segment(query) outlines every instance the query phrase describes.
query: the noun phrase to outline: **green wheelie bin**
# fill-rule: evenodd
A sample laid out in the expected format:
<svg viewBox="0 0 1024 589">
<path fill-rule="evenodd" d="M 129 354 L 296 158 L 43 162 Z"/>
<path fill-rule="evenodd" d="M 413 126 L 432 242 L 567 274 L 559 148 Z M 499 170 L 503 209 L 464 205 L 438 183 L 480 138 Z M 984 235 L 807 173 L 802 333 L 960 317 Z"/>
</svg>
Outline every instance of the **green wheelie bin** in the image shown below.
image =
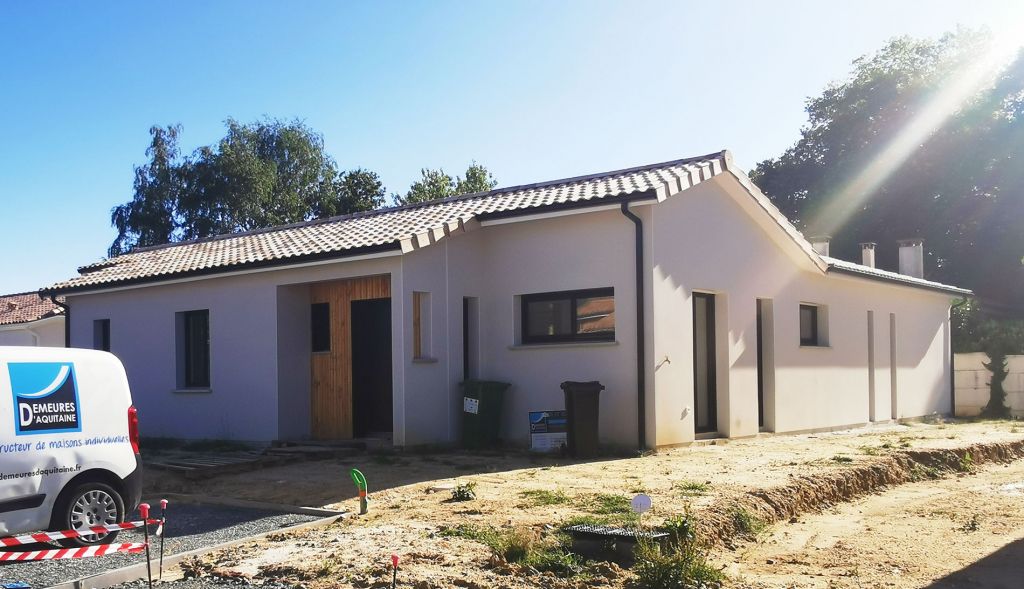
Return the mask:
<svg viewBox="0 0 1024 589">
<path fill-rule="evenodd" d="M 507 383 L 493 381 L 475 380 L 468 380 L 461 383 L 463 394 L 463 430 L 462 434 L 463 446 L 470 449 L 477 449 L 494 447 L 498 444 L 501 423 L 502 407 L 504 395 L 511 385 Z"/>
</svg>

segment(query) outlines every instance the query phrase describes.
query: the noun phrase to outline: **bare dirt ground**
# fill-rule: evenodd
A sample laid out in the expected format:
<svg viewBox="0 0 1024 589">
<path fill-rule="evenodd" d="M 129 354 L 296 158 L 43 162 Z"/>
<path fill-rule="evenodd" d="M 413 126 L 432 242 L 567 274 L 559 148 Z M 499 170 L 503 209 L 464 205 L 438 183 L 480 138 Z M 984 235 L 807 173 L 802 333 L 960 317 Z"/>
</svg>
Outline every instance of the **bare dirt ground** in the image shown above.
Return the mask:
<svg viewBox="0 0 1024 589">
<path fill-rule="evenodd" d="M 584 576 L 566 579 L 496 562 L 487 547 L 472 539 L 445 535 L 444 530 L 456 527 L 523 529 L 543 533 L 576 518 L 617 520 L 631 495 L 642 491 L 653 497 L 654 509 L 645 519 L 652 524 L 690 510 L 717 545 L 711 558 L 726 568 L 735 587 L 923 587 L 1009 544 L 1009 555 L 1019 557 L 1024 527 L 1020 507 L 1024 499 L 999 490 L 1024 480 L 1024 466 L 983 466 L 978 474 L 954 475 L 957 470 L 974 471 L 974 463 L 1008 456 L 978 452 L 979 445 L 1021 444 L 1024 427 L 1008 421 L 958 424 L 910 424 L 825 434 L 771 437 L 668 450 L 645 456 L 577 462 L 523 454 L 411 453 L 367 455 L 354 460 L 305 462 L 200 481 L 184 481 L 163 473 L 150 478 L 150 491 L 197 493 L 298 505 L 357 509 L 356 490 L 348 478 L 348 468 L 357 467 L 368 477 L 372 499 L 370 515 L 349 518 L 331 527 L 253 543 L 191 565 L 201 574 L 239 576 L 257 582 L 283 581 L 309 587 L 389 587 L 391 553 L 401 556 L 400 587 L 627 587 L 631 574 L 612 565 L 593 565 Z M 755 542 L 734 542 L 727 514 L 739 504 L 766 522 L 781 521 Z M 428 493 L 431 486 L 475 482 L 475 501 L 449 502 L 450 492 Z M 898 487 L 817 516 L 801 513 L 851 499 L 864 492 L 917 479 L 930 479 Z"/>
<path fill-rule="evenodd" d="M 1024 581 L 1024 460 L 1007 465 L 988 465 L 974 475 L 951 476 L 940 480 L 911 483 L 819 513 L 800 517 L 796 523 L 776 526 L 758 542 L 749 544 L 734 552 L 718 551 L 715 556 L 729 565 L 727 570 L 738 587 L 751 588 L 917 588 L 944 589 L 974 587 L 992 589 L 1020 589 Z"/>
</svg>

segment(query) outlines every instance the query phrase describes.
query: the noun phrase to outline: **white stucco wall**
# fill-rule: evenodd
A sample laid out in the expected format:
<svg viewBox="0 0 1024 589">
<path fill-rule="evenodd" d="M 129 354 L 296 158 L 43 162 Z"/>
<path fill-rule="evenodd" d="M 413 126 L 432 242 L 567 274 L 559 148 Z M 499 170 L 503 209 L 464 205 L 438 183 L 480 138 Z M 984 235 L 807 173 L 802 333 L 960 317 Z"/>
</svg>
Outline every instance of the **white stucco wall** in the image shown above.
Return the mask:
<svg viewBox="0 0 1024 589">
<path fill-rule="evenodd" d="M 655 439 L 660 446 L 693 440 L 692 293 L 698 291 L 716 293 L 718 327 L 718 432 L 731 437 L 752 436 L 759 431 L 757 414 L 756 299 L 771 299 L 773 312 L 774 402 L 766 405 L 766 426 L 772 431 L 785 432 L 860 424 L 869 421 L 868 310 L 875 312 L 875 419 L 890 419 L 889 313 L 897 318 L 897 419 L 950 410 L 948 384 L 948 295 L 853 277 L 823 275 L 772 225 L 769 217 L 755 210 L 755 202 L 726 174 L 657 205 L 650 231 L 653 255 L 654 338 L 656 426 Z M 801 302 L 828 306 L 829 347 L 800 347 L 798 308 Z"/>
<path fill-rule="evenodd" d="M 65 319 L 62 315 L 22 324 L 0 326 L 0 345 L 19 346 L 33 346 L 64 347 L 64 327 Z"/>
<path fill-rule="evenodd" d="M 977 416 L 988 403 L 990 398 L 991 372 L 982 365 L 990 360 L 984 352 L 959 353 L 954 356 L 956 416 Z M 1020 417 L 1024 416 L 1024 356 L 1020 355 L 1007 356 L 1008 377 L 1002 383 L 1007 395 L 1005 404 L 1010 408 L 1012 416 Z"/>
</svg>

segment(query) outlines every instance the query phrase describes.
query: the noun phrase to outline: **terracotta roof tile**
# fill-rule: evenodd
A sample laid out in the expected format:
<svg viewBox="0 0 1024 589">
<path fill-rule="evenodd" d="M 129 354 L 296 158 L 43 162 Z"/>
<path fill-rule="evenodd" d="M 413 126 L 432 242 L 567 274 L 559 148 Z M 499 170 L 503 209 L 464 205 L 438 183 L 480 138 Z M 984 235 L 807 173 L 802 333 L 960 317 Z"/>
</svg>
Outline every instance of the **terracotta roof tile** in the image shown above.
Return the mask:
<svg viewBox="0 0 1024 589">
<path fill-rule="evenodd" d="M 0 325 L 8 325 L 26 323 L 62 314 L 63 309 L 48 299 L 40 297 L 39 293 L 31 292 L 0 296 Z"/>
<path fill-rule="evenodd" d="M 727 152 L 628 169 L 508 188 L 425 203 L 384 209 L 340 217 L 136 250 L 130 253 L 82 267 L 79 276 L 56 284 L 44 290 L 54 292 L 108 288 L 130 283 L 160 280 L 182 275 L 226 271 L 260 264 L 282 264 L 312 257 L 357 255 L 362 252 L 398 247 L 413 249 L 464 228 L 465 224 L 483 216 L 554 206 L 569 206 L 587 201 L 634 195 L 653 191 L 676 192 L 708 179 L 726 169 Z"/>
</svg>

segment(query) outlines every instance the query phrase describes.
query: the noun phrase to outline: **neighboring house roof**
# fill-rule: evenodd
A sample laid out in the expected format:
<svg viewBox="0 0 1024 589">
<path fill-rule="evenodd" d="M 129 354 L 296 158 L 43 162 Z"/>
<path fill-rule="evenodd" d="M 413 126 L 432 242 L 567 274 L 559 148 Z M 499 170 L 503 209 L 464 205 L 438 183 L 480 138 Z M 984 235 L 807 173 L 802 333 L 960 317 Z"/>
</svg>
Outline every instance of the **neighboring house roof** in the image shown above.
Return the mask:
<svg viewBox="0 0 1024 589">
<path fill-rule="evenodd" d="M 50 300 L 43 298 L 36 292 L 0 295 L 0 325 L 11 325 L 27 323 L 63 314 L 63 309 Z M 63 301 L 62 296 L 58 300 Z"/>
<path fill-rule="evenodd" d="M 723 152 L 627 169 L 493 190 L 486 192 L 255 231 L 146 248 L 80 268 L 80 276 L 55 284 L 47 292 L 64 292 L 88 290 L 273 264 L 294 264 L 316 259 L 352 256 L 390 249 L 414 250 L 465 229 L 465 225 L 484 218 L 557 208 L 594 205 L 610 200 L 617 202 L 637 195 L 666 194 L 690 187 L 724 171 L 727 154 Z"/>
<path fill-rule="evenodd" d="M 802 235 L 743 172 L 735 169 L 730 152 L 722 152 L 626 169 L 518 186 L 343 216 L 134 250 L 130 253 L 79 268 L 80 275 L 42 290 L 46 293 L 67 293 L 97 290 L 269 266 L 285 266 L 330 259 L 341 259 L 393 250 L 407 252 L 432 244 L 479 222 L 506 216 L 537 214 L 555 210 L 624 203 L 635 199 L 656 198 L 660 200 L 727 172 L 821 272 L 836 272 L 955 294 L 971 294 L 968 290 L 821 256 Z"/>
</svg>

